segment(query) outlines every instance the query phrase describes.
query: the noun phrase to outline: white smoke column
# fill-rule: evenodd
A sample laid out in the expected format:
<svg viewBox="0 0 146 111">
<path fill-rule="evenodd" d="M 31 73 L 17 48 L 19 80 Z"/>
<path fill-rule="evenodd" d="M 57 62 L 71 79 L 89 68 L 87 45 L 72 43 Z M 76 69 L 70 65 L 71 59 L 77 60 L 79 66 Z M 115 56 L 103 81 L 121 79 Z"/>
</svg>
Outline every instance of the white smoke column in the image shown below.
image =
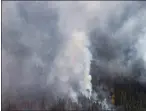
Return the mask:
<svg viewBox="0 0 146 111">
<path fill-rule="evenodd" d="M 64 40 L 66 40 L 62 49 L 60 49 L 60 52 L 57 57 L 52 68 L 51 74 L 49 74 L 48 81 L 48 85 L 52 84 L 51 83 L 55 84 L 51 87 L 58 87 L 54 90 L 59 93 L 56 95 L 68 95 L 76 102 L 77 102 L 78 92 L 82 93 L 82 94 L 88 98 L 93 97 L 91 94 L 92 90 L 91 77 L 89 73 L 90 73 L 90 64 L 92 57 L 92 56 L 88 48 L 90 47 L 90 43 L 89 39 L 88 34 L 91 29 L 88 27 L 94 18 L 99 15 L 97 13 L 101 14 L 100 13 L 100 5 L 101 5 L 99 1 L 95 2 L 94 1 L 90 2 L 74 2 L 68 1 L 70 2 L 57 2 L 56 6 L 58 7 L 60 17 L 59 22 L 60 31 L 61 33 L 62 31 Z M 93 99 L 98 100 L 99 105 L 101 105 L 102 109 L 109 109 L 110 107 L 105 98 L 103 101 L 96 97 Z M 74 89 L 74 86 L 78 88 Z"/>
<path fill-rule="evenodd" d="M 55 68 L 52 68 L 52 72 L 51 72 L 54 78 L 58 78 L 60 82 L 58 85 L 60 84 L 60 88 L 63 88 L 66 94 L 69 92 L 69 95 L 75 100 L 77 100 L 77 92 L 73 90 L 72 86 L 75 84 L 79 85 L 80 89 L 79 91 L 84 95 L 87 97 L 90 97 L 91 95 L 92 88 L 91 81 L 91 76 L 89 75 L 90 71 L 90 61 L 92 58 L 92 57 L 88 49 L 88 42 L 87 37 L 84 32 L 82 32 L 74 31 L 71 38 L 70 39 L 66 44 L 65 47 L 65 49 L 61 50 L 64 52 L 60 52 L 60 53 L 56 59 Z M 52 81 L 54 79 L 49 77 L 48 83 Z M 73 81 L 73 83 L 70 82 Z M 59 90 L 62 91 L 62 90 L 63 89 Z M 58 77 L 59 74 L 59 79 Z"/>
<path fill-rule="evenodd" d="M 79 32 L 75 31 L 73 34 L 72 45 L 74 45 L 70 47 L 73 49 L 69 49 L 74 53 L 73 56 L 72 61 L 72 65 L 76 64 L 78 65 L 74 67 L 74 71 L 76 71 L 73 73 L 77 74 L 75 73 L 83 74 L 83 80 L 79 83 L 81 83 L 81 91 L 86 97 L 90 97 L 91 95 L 92 88 L 91 83 L 91 77 L 89 73 L 90 73 L 90 62 L 92 58 L 92 56 L 88 48 L 89 44 L 88 42 L 89 42 L 87 37 L 84 32 Z M 87 89 L 89 91 L 89 95 L 87 91 Z M 73 50 L 75 51 L 72 51 Z"/>
<path fill-rule="evenodd" d="M 67 95 L 69 91 L 69 95 L 75 100 L 77 100 L 78 92 L 82 93 L 84 96 L 89 97 L 91 96 L 92 89 L 90 71 L 90 64 L 92 57 L 92 56 L 89 50 L 90 42 L 89 42 L 86 29 L 88 22 L 89 19 L 87 15 L 90 14 L 84 9 L 86 9 L 84 4 L 79 2 L 60 2 L 60 4 L 58 3 L 60 18 L 60 25 L 59 23 L 60 31 L 64 33 L 63 37 L 65 38 L 66 42 L 65 41 L 64 46 L 60 51 L 60 53 L 56 59 L 54 63 L 54 67 L 52 67 L 52 71 L 48 78 L 48 84 L 52 83 L 55 79 L 56 77 L 58 83 L 54 83 L 58 86 L 60 86 L 57 91 L 59 91 L 59 95 L 62 90 Z M 73 89 L 74 86 L 78 88 Z"/>
</svg>

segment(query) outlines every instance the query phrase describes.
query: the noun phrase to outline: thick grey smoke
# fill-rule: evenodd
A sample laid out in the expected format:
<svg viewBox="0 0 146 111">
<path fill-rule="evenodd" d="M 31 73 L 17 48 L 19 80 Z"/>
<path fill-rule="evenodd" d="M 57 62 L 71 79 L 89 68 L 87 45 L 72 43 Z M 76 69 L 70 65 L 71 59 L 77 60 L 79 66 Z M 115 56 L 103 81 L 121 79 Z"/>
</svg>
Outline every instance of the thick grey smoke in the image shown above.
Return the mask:
<svg viewBox="0 0 146 111">
<path fill-rule="evenodd" d="M 144 63 L 145 53 L 144 45 L 145 41 L 145 23 L 146 13 L 144 5 L 142 5 L 146 2 L 123 2 L 118 4 L 114 7 L 108 9 L 108 13 L 102 13 L 102 16 L 98 16 L 95 18 L 97 18 L 93 25 L 96 26 L 90 32 L 91 39 L 93 47 L 92 46 L 93 57 L 97 64 L 107 72 L 106 74 L 110 74 L 112 75 L 121 73 L 121 75 L 128 76 L 136 76 L 133 74 L 137 74 L 137 72 L 134 72 L 133 68 L 135 69 L 139 67 L 144 68 L 142 64 L 143 61 Z M 138 67 L 134 65 L 139 64 Z"/>
<path fill-rule="evenodd" d="M 80 92 L 87 96 L 91 95 L 92 89 L 91 78 L 88 71 L 90 71 L 94 79 L 98 80 L 102 77 L 104 78 L 109 77 L 124 76 L 133 77 L 142 82 L 146 82 L 146 52 L 145 48 L 146 38 L 146 15 L 145 2 L 112 2 L 88 1 L 80 2 L 64 1 L 34 2 L 18 2 L 3 2 L 2 7 L 2 88 L 4 93 L 11 91 L 15 96 L 18 93 L 31 93 L 36 91 L 41 93 L 46 92 L 55 96 L 63 96 L 68 95 L 76 100 L 79 92 Z M 94 65 L 90 67 L 91 58 Z"/>
<path fill-rule="evenodd" d="M 3 27 L 2 44 L 2 48 L 5 55 L 3 62 L 3 75 L 9 75 L 3 78 L 3 84 L 7 83 L 5 79 L 9 82 L 8 88 L 4 87 L 3 86 L 4 90 L 9 90 L 15 94 L 18 93 L 32 93 L 29 91 L 43 92 L 48 90 L 48 94 L 52 92 L 54 96 L 59 96 L 68 95 L 72 97 L 76 100 L 77 98 L 77 92 L 81 92 L 87 96 L 89 96 L 87 89 L 91 93 L 91 78 L 89 74 L 90 68 L 90 63 L 91 55 L 87 48 L 89 45 L 86 35 L 85 30 L 86 20 L 82 20 L 82 18 L 77 11 L 74 11 L 75 9 L 80 10 L 80 4 L 76 2 L 3 2 L 3 19 L 2 23 Z M 75 3 L 76 8 L 70 5 Z M 84 12 L 82 15 L 86 16 Z M 71 15 L 70 12 L 74 12 Z M 8 62 L 8 64 L 4 63 Z"/>
<path fill-rule="evenodd" d="M 9 91 L 14 92 L 14 91 L 18 93 L 18 92 L 22 93 L 22 92 L 37 91 L 39 92 L 45 90 L 47 87 L 47 78 L 52 66 L 55 57 L 59 52 L 63 39 L 58 27 L 58 15 L 57 10 L 54 6 L 53 8 L 51 1 L 50 3 L 46 2 L 3 2 L 2 16 L 2 54 L 3 52 L 2 59 L 2 64 L 3 86 L 9 82 L 8 87 L 3 87 L 3 89 Z M 19 91 L 16 91 L 17 88 L 18 90 Z"/>
</svg>

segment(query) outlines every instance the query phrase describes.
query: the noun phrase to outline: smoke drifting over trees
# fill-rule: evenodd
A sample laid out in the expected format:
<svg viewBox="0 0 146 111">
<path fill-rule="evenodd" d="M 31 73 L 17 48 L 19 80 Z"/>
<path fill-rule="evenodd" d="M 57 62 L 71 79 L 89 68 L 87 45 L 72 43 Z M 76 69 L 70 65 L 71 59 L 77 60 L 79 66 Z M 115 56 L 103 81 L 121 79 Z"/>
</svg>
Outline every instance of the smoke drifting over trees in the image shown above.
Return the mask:
<svg viewBox="0 0 146 111">
<path fill-rule="evenodd" d="M 102 103 L 104 108 L 111 106 L 105 106 L 111 103 L 107 100 L 108 91 L 104 91 L 102 87 L 107 87 L 107 77 L 109 84 L 118 76 L 130 77 L 139 81 L 143 84 L 146 82 L 146 40 L 146 10 L 145 8 L 146 2 L 140 2 L 132 1 L 126 2 L 120 1 L 116 2 L 102 1 L 78 1 L 50 1 L 41 2 L 37 1 L 29 2 L 5 1 L 2 5 L 2 91 L 3 101 L 10 99 L 16 101 L 23 96 L 26 97 L 38 100 L 45 95 L 48 100 L 53 102 L 57 97 L 63 98 L 68 97 L 72 99 L 73 101 L 78 102 L 78 98 L 81 93 L 88 98 L 94 98 L 94 95 L 99 95 L 104 96 L 102 100 L 96 97 L 97 100 Z M 100 81 L 102 85 L 98 84 Z"/>
</svg>

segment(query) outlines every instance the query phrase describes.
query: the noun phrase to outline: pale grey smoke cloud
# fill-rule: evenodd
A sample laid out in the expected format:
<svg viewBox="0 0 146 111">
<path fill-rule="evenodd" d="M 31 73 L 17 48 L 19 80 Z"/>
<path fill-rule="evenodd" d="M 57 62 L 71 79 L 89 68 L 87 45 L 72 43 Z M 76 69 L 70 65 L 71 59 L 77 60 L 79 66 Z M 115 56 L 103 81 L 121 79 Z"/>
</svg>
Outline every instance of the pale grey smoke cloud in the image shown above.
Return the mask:
<svg viewBox="0 0 146 111">
<path fill-rule="evenodd" d="M 78 36 L 78 29 L 83 30 L 85 23 L 79 24 L 82 20 L 76 10 L 72 16 L 68 13 L 72 12 L 76 8 L 67 6 L 71 3 L 51 2 L 3 2 L 3 19 L 2 24 L 3 26 L 2 45 L 3 52 L 7 54 L 3 60 L 3 75 L 9 74 L 9 77 L 3 76 L 4 84 L 7 83 L 4 79 L 8 79 L 9 83 L 7 90 L 12 91 L 18 89 L 20 93 L 25 92 L 29 92 L 28 88 L 32 88 L 29 90 L 36 90 L 40 91 L 47 90 L 54 92 L 54 96 L 59 96 L 63 94 L 68 94 L 68 90 L 71 89 L 71 92 L 74 92 L 72 96 L 75 95 L 77 96 L 73 90 L 74 85 L 77 84 L 76 87 L 80 85 L 84 78 L 84 74 L 78 75 L 80 74 L 75 75 L 71 71 L 72 69 L 67 69 L 67 66 L 60 67 L 58 68 L 57 64 L 60 60 L 66 64 L 69 64 L 64 60 L 66 59 L 70 61 L 74 56 L 80 59 L 81 57 L 81 62 L 85 62 L 82 59 L 85 53 L 81 51 L 84 50 L 84 41 L 86 41 L 84 37 L 84 31 L 83 34 L 83 39 L 81 33 L 81 41 L 78 43 L 78 37 L 72 37 L 74 36 Z M 62 52 L 68 53 L 69 49 L 64 47 L 71 47 L 72 52 L 70 52 L 69 59 L 63 57 Z M 61 80 L 67 77 L 67 76 L 71 78 L 66 84 Z M 64 69 L 67 70 L 66 75 L 61 72 L 59 72 Z M 72 18 L 74 15 L 75 19 L 77 15 L 77 19 L 68 20 L 68 17 Z M 76 49 L 83 40 L 83 44 L 78 47 L 82 49 Z M 81 8 L 78 4 L 74 6 Z M 74 61 L 74 66 L 78 59 Z M 88 72 L 89 72 L 90 68 L 86 68 Z M 72 62 L 70 68 L 73 68 Z M 68 8 L 68 12 L 64 11 Z M 91 67 L 89 63 L 87 67 Z M 57 79 L 53 79 L 54 76 Z M 58 70 L 62 67 L 63 69 Z M 71 38 L 71 42 L 67 43 L 69 42 Z M 5 64 L 7 62 L 10 64 Z M 79 35 L 80 37 L 80 30 Z"/>
<path fill-rule="evenodd" d="M 3 80 L 4 84 L 8 82 L 4 79 L 8 79 L 9 85 L 9 86 L 8 90 L 12 90 L 10 88 L 14 89 L 24 88 L 25 86 L 28 87 L 33 87 L 41 91 L 40 87 L 41 88 L 45 88 L 46 86 L 47 77 L 53 62 L 56 54 L 58 53 L 59 49 L 58 47 L 61 47 L 62 38 L 57 25 L 58 19 L 58 15 L 55 8 L 51 7 L 51 1 L 50 4 L 47 2 L 4 2 L 3 5 L 3 10 L 2 15 L 3 13 L 2 28 L 2 51 L 7 55 L 5 56 L 4 54 L 2 61 L 2 74 L 4 75 L 6 74 L 10 76 L 7 78 L 8 77 L 3 76 Z"/>
<path fill-rule="evenodd" d="M 77 2 L 69 1 L 62 2 L 57 1 L 53 2 L 31 2 L 3 2 L 2 11 L 2 82 L 4 91 L 14 89 L 26 88 L 26 93 L 28 87 L 39 92 L 47 91 L 48 93 L 53 91 L 55 96 L 69 95 L 73 97 L 77 97 L 77 93 L 81 88 L 85 95 L 86 89 L 92 90 L 91 78 L 88 73 L 84 73 L 81 71 L 89 72 L 90 68 L 90 61 L 92 58 L 95 63 L 96 68 L 91 68 L 91 75 L 98 79 L 101 77 L 113 76 L 114 77 L 118 75 L 131 76 L 138 77 L 139 81 L 145 82 L 145 72 L 146 64 L 145 66 L 146 57 L 145 42 L 146 38 L 145 33 L 145 28 L 146 24 L 145 21 L 146 17 L 145 2 L 130 2 L 117 1 L 112 2 L 104 1 L 103 2 L 97 1 L 81 1 Z M 86 67 L 81 70 L 82 65 Z M 89 47 L 90 51 L 85 47 Z"/>
</svg>

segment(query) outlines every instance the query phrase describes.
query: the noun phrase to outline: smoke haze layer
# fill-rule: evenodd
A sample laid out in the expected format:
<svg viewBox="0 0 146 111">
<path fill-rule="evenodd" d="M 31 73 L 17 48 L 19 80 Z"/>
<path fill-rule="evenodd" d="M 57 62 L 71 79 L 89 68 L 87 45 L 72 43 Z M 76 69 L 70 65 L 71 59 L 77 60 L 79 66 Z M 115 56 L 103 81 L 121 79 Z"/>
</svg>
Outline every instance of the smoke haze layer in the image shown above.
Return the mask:
<svg viewBox="0 0 146 111">
<path fill-rule="evenodd" d="M 146 51 L 145 47 L 146 37 L 146 10 L 145 8 L 146 2 L 142 2 L 130 1 L 126 2 L 120 1 L 121 2 L 97 1 L 60 1 L 41 2 L 37 1 L 29 2 L 5 1 L 2 5 L 2 86 L 3 94 L 6 98 L 8 92 L 14 97 L 19 94 L 30 94 L 35 92 L 40 93 L 46 93 L 55 97 L 63 97 L 67 95 L 76 101 L 80 92 L 88 98 L 92 95 L 92 89 L 95 85 L 91 83 L 94 78 L 96 82 L 101 78 L 114 77 L 119 76 L 132 77 L 143 83 L 146 83 Z M 103 93 L 102 91 L 96 92 L 97 94 Z M 106 93 L 103 97 L 106 98 Z M 104 98 L 103 102 L 105 102 Z"/>
</svg>

